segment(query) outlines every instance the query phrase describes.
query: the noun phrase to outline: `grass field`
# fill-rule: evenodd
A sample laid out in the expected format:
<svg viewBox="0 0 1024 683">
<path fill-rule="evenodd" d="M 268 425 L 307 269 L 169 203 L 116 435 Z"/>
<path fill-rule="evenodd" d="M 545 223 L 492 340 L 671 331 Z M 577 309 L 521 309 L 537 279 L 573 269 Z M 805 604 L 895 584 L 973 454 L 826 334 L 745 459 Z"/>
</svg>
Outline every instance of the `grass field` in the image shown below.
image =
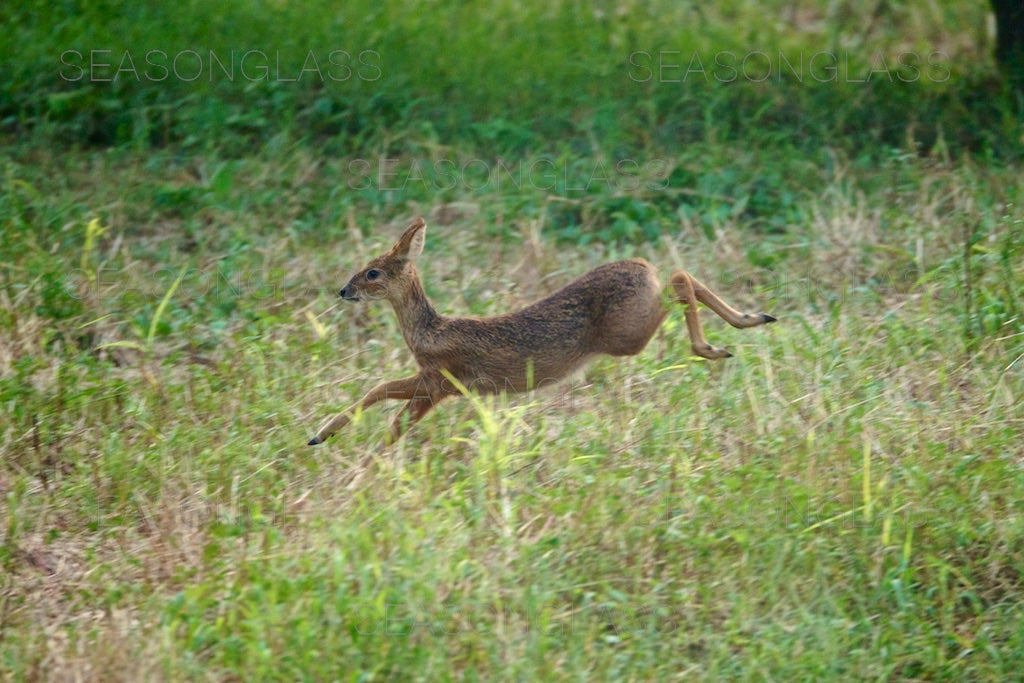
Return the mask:
<svg viewBox="0 0 1024 683">
<path fill-rule="evenodd" d="M 0 673 L 4 680 L 1012 680 L 1024 665 L 1024 133 L 1021 96 L 1001 89 L 988 56 L 983 5 L 879 3 L 877 20 L 848 4 L 729 2 L 710 9 L 665 3 L 649 14 L 629 3 L 499 3 L 486 10 L 421 3 L 412 12 L 368 3 L 206 7 L 187 3 L 172 13 L 107 3 L 56 15 L 29 3 L 0 11 L 16 39 L 0 49 L 6 66 L 0 110 Z M 414 365 L 387 304 L 341 304 L 336 290 L 419 214 L 429 222 L 420 273 L 441 313 L 491 315 L 530 302 L 608 259 L 642 255 L 665 271 L 684 266 L 740 308 L 775 314 L 777 325 L 738 331 L 704 311 L 706 333 L 736 356 L 714 364 L 692 356 L 679 307 L 639 357 L 600 360 L 562 389 L 508 398 L 447 401 L 391 449 L 378 446 L 397 407 L 373 408 L 322 447 L 304 445 L 323 418 L 353 402 L 380 379 L 407 375 Z M 200 49 L 282 51 L 298 71 L 308 51 L 367 51 L 364 75 L 342 83 L 182 79 L 65 80 L 61 53 Z M 666 58 L 692 67 L 691 55 L 847 53 L 844 82 L 779 79 L 676 83 L 644 72 Z M 937 54 L 938 71 L 859 82 L 853 76 L 878 67 L 876 55 Z"/>
</svg>

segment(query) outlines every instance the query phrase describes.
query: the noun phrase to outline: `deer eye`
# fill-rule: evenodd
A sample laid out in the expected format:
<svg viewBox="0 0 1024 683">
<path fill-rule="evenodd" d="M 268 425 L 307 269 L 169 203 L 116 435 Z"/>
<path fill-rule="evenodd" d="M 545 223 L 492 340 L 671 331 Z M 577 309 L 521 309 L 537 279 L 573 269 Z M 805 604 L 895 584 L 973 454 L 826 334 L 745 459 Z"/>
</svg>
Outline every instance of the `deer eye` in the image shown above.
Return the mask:
<svg viewBox="0 0 1024 683">
<path fill-rule="evenodd" d="M 380 270 L 371 269 L 366 272 L 365 277 L 366 281 L 372 281 L 378 279 L 381 274 Z"/>
</svg>

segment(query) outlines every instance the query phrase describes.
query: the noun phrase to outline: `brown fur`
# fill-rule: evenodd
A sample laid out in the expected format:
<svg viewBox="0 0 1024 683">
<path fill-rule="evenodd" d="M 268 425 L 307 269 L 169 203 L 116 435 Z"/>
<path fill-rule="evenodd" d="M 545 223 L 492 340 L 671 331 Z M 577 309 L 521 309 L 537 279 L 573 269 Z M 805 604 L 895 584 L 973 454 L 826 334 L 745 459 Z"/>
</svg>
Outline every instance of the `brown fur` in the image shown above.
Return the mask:
<svg viewBox="0 0 1024 683">
<path fill-rule="evenodd" d="M 422 250 L 426 223 L 418 217 L 389 252 L 372 260 L 339 292 L 344 300 L 387 299 L 394 307 L 404 337 L 421 370 L 409 378 L 380 383 L 361 400 L 363 409 L 385 398 L 408 401 L 392 425 L 393 439 L 426 414 L 441 400 L 460 392 L 443 374 L 445 370 L 463 386 L 480 393 L 520 392 L 558 382 L 598 354 L 621 356 L 642 352 L 667 313 L 655 267 L 643 259 L 630 259 L 601 265 L 553 294 L 518 311 L 488 318 L 455 318 L 438 315 L 425 296 L 414 261 Z M 675 300 L 686 304 L 685 317 L 694 353 L 711 360 L 732 355 L 705 342 L 695 303 L 699 300 L 735 327 L 749 327 L 775 321 L 770 315 L 739 313 L 685 271 L 677 270 L 670 279 Z M 351 420 L 351 409 L 328 420 L 309 443 L 320 444 Z"/>
</svg>

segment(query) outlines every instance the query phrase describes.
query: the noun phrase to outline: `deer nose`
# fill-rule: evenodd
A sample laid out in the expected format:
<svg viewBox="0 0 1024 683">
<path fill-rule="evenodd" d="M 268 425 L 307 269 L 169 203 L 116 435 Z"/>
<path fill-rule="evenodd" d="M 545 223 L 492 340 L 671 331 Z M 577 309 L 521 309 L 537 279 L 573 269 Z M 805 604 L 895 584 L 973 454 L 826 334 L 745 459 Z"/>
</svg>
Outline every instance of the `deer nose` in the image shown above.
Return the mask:
<svg viewBox="0 0 1024 683">
<path fill-rule="evenodd" d="M 349 287 L 346 284 L 346 286 L 342 288 L 339 292 L 339 296 L 343 298 L 347 297 L 347 295 Z"/>
</svg>

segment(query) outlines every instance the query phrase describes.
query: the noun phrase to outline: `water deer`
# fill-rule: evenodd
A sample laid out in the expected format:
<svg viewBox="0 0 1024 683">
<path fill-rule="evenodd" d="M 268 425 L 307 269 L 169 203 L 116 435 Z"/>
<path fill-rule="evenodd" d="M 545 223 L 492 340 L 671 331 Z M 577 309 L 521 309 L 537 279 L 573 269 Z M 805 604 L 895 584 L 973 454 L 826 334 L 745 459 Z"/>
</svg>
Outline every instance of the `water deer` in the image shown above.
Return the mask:
<svg viewBox="0 0 1024 683">
<path fill-rule="evenodd" d="M 438 313 L 427 299 L 415 264 L 424 247 L 426 224 L 422 218 L 415 219 L 390 251 L 370 261 L 339 291 L 345 301 L 387 299 L 394 308 L 403 336 L 419 367 L 419 372 L 406 378 L 379 383 L 359 403 L 363 409 L 385 399 L 407 401 L 390 428 L 392 441 L 447 397 L 461 393 L 449 376 L 478 393 L 520 392 L 558 382 L 598 355 L 626 356 L 641 353 L 668 312 L 655 267 L 639 257 L 601 265 L 556 292 L 516 312 L 484 318 L 450 317 Z M 670 279 L 670 299 L 685 304 L 685 318 L 694 354 L 711 360 L 732 356 L 727 350 L 709 345 L 704 336 L 695 302 L 701 302 L 736 328 L 752 327 L 776 321 L 771 315 L 738 312 L 685 270 L 675 270 Z M 318 445 L 349 423 L 356 407 L 328 419 L 308 443 Z"/>
</svg>

